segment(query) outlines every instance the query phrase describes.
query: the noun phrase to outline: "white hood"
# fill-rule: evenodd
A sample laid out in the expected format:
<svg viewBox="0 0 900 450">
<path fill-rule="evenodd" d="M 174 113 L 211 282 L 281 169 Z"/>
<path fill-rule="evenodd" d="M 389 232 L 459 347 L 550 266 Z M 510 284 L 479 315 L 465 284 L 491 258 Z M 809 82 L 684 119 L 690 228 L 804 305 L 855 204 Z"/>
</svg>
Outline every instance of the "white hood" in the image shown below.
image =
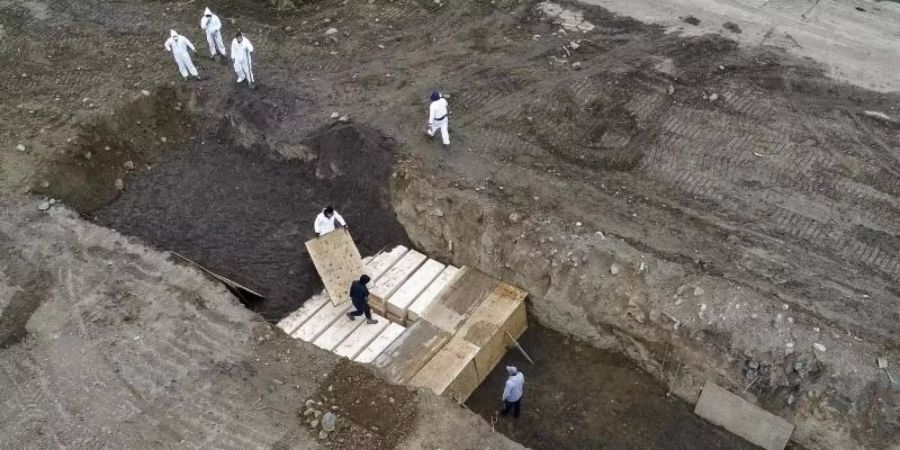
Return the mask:
<svg viewBox="0 0 900 450">
<path fill-rule="evenodd" d="M 208 15 L 212 15 L 212 14 L 211 10 L 207 7 L 204 11 L 204 16 Z"/>
<path fill-rule="evenodd" d="M 170 35 L 171 37 L 175 37 L 179 35 L 178 34 L 175 30 L 170 30 Z"/>
</svg>

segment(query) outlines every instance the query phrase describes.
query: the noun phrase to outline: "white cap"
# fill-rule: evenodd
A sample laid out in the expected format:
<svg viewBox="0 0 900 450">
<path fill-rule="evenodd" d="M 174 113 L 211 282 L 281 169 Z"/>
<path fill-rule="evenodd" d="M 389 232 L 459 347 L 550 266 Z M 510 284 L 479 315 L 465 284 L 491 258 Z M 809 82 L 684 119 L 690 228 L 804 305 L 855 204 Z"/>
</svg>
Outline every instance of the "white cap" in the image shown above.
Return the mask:
<svg viewBox="0 0 900 450">
<path fill-rule="evenodd" d="M 516 367 L 512 366 L 507 366 L 506 368 L 507 372 L 511 375 L 513 375 L 517 374 L 518 371 Z"/>
<path fill-rule="evenodd" d="M 212 14 L 211 10 L 207 7 L 204 11 L 204 15 L 212 15 Z"/>
<path fill-rule="evenodd" d="M 171 37 L 175 37 L 179 35 L 178 34 L 175 30 L 170 30 L 170 35 Z"/>
</svg>

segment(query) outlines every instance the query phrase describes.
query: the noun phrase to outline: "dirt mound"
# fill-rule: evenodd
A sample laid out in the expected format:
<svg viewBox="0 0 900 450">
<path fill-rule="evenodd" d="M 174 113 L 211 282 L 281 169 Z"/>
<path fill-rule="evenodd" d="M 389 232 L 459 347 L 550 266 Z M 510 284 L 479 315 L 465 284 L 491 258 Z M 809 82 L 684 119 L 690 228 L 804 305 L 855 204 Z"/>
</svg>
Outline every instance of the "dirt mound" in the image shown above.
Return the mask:
<svg viewBox="0 0 900 450">
<path fill-rule="evenodd" d="M 362 254 L 372 254 L 388 245 L 408 242 L 405 232 L 388 206 L 386 190 L 392 158 L 392 142 L 374 130 L 350 124 L 342 124 L 315 132 L 305 143 L 315 158 L 309 162 L 297 159 L 286 159 L 262 143 L 250 147 L 216 143 L 213 139 L 203 140 L 184 151 L 166 153 L 153 168 L 131 178 L 120 199 L 97 212 L 96 221 L 125 233 L 146 239 L 158 248 L 177 251 L 211 269 L 262 293 L 268 299 L 248 306 L 270 319 L 278 319 L 294 309 L 322 287 L 303 243 L 314 236 L 313 220 L 324 205 L 331 204 L 344 216 Z M 328 176 L 317 176 L 320 167 L 328 167 Z"/>
<path fill-rule="evenodd" d="M 322 388 L 314 400 L 323 402 L 324 409 L 333 411 L 339 418 L 338 430 L 331 438 L 330 449 L 353 449 L 364 448 L 374 450 L 386 450 L 395 448 L 413 429 L 417 413 L 417 396 L 415 392 L 403 386 L 388 384 L 362 365 L 352 363 L 343 358 L 320 386 Z"/>
<path fill-rule="evenodd" d="M 190 96 L 183 91 L 169 86 L 162 86 L 152 91 L 147 91 L 117 110 L 115 115 L 108 117 L 100 117 L 93 122 L 81 125 L 79 135 L 64 148 L 60 157 L 54 159 L 45 178 L 51 182 L 32 188 L 37 193 L 58 198 L 83 213 L 88 213 L 114 200 L 118 194 L 116 180 L 124 179 L 129 170 L 140 169 L 156 161 L 162 153 L 182 145 L 194 131 L 194 122 L 184 106 Z"/>
<path fill-rule="evenodd" d="M 598 169 L 631 170 L 637 167 L 641 160 L 642 154 L 639 146 L 635 145 L 632 139 L 638 128 L 633 115 L 625 108 L 623 103 L 607 96 L 599 96 L 589 99 L 577 99 L 570 90 L 557 92 L 549 97 L 533 105 L 528 117 L 530 130 L 542 147 L 569 162 Z"/>
</svg>

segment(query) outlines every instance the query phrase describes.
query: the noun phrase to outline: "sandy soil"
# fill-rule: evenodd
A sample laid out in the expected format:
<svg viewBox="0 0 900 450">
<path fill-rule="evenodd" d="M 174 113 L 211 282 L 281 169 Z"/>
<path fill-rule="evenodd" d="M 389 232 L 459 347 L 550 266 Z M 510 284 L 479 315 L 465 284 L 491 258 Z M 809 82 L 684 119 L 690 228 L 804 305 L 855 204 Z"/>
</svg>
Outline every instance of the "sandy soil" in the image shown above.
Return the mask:
<svg viewBox="0 0 900 450">
<path fill-rule="evenodd" d="M 196 4 L 129 1 L 113 4 L 94 2 L 5 2 L 0 5 L 0 56 L 21 62 L 1 66 L 0 132 L 7 145 L 0 153 L 0 191 L 5 195 L 46 194 L 86 212 L 102 208 L 121 196 L 120 224 L 130 210 L 157 223 L 181 206 L 162 197 L 182 194 L 172 187 L 203 186 L 203 178 L 178 181 L 175 161 L 191 162 L 184 175 L 217 169 L 238 178 L 245 172 L 213 162 L 216 147 L 232 166 L 257 162 L 260 176 L 276 157 L 278 178 L 308 173 L 316 158 L 306 139 L 333 122 L 332 111 L 393 137 L 396 163 L 390 201 L 413 242 L 433 256 L 478 268 L 529 289 L 532 309 L 542 323 L 599 347 L 622 352 L 665 384 L 675 378 L 674 359 L 681 367 L 672 391 L 691 401 L 708 376 L 798 425 L 794 439 L 812 448 L 888 448 L 899 429 L 900 393 L 873 364 L 877 354 L 900 361 L 897 278 L 900 246 L 899 127 L 892 108 L 899 98 L 833 81 L 827 75 L 834 69 L 766 45 L 745 47 L 720 36 L 677 36 L 665 28 L 570 3 L 549 9 L 524 1 L 434 3 L 430 1 L 318 2 L 280 13 L 259 2 L 236 0 L 221 5 L 227 35 L 240 26 L 256 45 L 257 92 L 235 87 L 231 69 L 198 58 L 204 81 L 181 85 L 169 55 L 160 50 L 167 30 L 175 26 L 202 48 Z M 453 149 L 447 152 L 422 136 L 427 93 L 435 86 L 450 94 Z M 266 210 L 273 223 L 257 228 L 257 243 L 268 233 L 285 232 L 272 252 L 284 256 L 313 214 Z M 245 186 L 266 202 L 270 191 L 293 195 L 303 204 L 302 186 L 269 190 L 245 179 Z M 727 35 L 746 36 L 754 31 L 741 17 L 731 17 Z M 267 276 L 291 277 L 286 255 L 283 270 Z M 211 217 L 211 209 L 199 204 L 197 218 Z M 132 189 L 154 195 L 129 201 Z M 318 175 L 335 173 L 330 165 L 316 166 Z M 17 348 L 21 333 L 3 338 Z M 700 25 L 718 23 L 697 12 Z M 163 185 L 151 185 L 159 165 Z M 218 244 L 245 237 L 223 234 Z M 41 275 L 27 275 L 38 291 Z M 228 274 L 250 273 L 229 264 Z M 881 111 L 887 118 L 875 118 L 864 111 Z M 284 286 L 285 296 L 303 282 Z"/>
<path fill-rule="evenodd" d="M 601 6 L 613 12 L 635 18 L 644 22 L 662 25 L 669 31 L 688 36 L 695 36 L 708 33 L 721 33 L 749 47 L 759 46 L 782 49 L 794 55 L 809 58 L 826 65 L 829 77 L 881 92 L 897 92 L 900 86 L 895 67 L 900 55 L 900 37 L 896 25 L 900 19 L 900 7 L 896 2 L 875 0 L 853 1 L 787 0 L 690 0 L 668 1 L 644 0 L 580 0 L 586 4 Z"/>
</svg>

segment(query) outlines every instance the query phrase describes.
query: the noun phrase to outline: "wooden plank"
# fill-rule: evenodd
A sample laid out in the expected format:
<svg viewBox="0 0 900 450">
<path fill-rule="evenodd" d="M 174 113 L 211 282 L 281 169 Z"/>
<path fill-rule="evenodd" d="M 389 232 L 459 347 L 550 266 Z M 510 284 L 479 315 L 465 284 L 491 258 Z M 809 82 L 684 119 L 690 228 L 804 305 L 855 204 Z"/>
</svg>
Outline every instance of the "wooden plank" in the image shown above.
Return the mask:
<svg viewBox="0 0 900 450">
<path fill-rule="evenodd" d="M 387 312 L 399 318 L 401 322 L 405 321 L 407 309 L 413 302 L 434 280 L 443 270 L 445 265 L 434 260 L 429 259 L 414 273 L 410 277 L 388 300 L 387 307 Z"/>
<path fill-rule="evenodd" d="M 324 292 L 322 292 L 309 299 L 299 308 L 283 319 L 278 323 L 278 327 L 282 329 L 286 334 L 291 335 L 304 323 L 313 315 L 325 304 L 330 300 L 329 296 Z"/>
<path fill-rule="evenodd" d="M 789 440 L 794 429 L 794 425 L 779 417 L 751 403 L 708 380 L 704 387 L 694 412 L 699 416 L 767 450 L 783 450 Z"/>
<path fill-rule="evenodd" d="M 419 316 L 447 289 L 457 280 L 460 273 L 459 269 L 453 266 L 447 266 L 439 275 L 414 301 L 407 309 L 407 314 L 408 320 L 413 321 L 418 320 Z"/>
<path fill-rule="evenodd" d="M 348 301 L 350 284 L 361 276 L 365 270 L 359 252 L 346 228 L 339 228 L 334 231 L 306 242 L 306 247 L 319 275 L 323 282 L 333 304 L 337 305 Z"/>
<path fill-rule="evenodd" d="M 449 333 L 454 334 L 468 315 L 471 308 L 480 303 L 497 285 L 499 281 L 468 267 L 464 267 L 458 281 L 454 283 L 421 314 L 419 318 L 425 320 Z"/>
<path fill-rule="evenodd" d="M 370 306 L 377 311 L 384 312 L 387 299 L 402 286 L 402 284 L 427 260 L 426 256 L 414 250 L 411 250 L 407 253 L 370 287 Z"/>
<path fill-rule="evenodd" d="M 425 321 L 420 320 L 411 326 L 396 340 L 375 359 L 374 364 L 375 368 L 380 371 L 388 382 L 399 384 L 406 384 L 440 349 L 449 339 L 451 335 Z"/>
<path fill-rule="evenodd" d="M 344 316 L 339 318 L 333 323 L 314 340 L 312 344 L 329 351 L 333 351 L 337 346 L 363 323 L 365 322 L 365 317 L 350 321 L 349 317 Z"/>
<path fill-rule="evenodd" d="M 481 382 L 475 368 L 474 359 L 479 351 L 478 347 L 460 338 L 454 337 L 410 380 L 410 384 L 419 387 L 430 389 L 437 394 L 446 396 L 464 403 Z"/>
<path fill-rule="evenodd" d="M 333 351 L 340 356 L 353 360 L 364 350 L 387 328 L 390 323 L 386 318 L 373 313 L 373 319 L 377 319 L 378 323 L 373 325 L 360 326 L 342 341 Z"/>
<path fill-rule="evenodd" d="M 395 323 L 390 323 L 367 347 L 354 358 L 354 361 L 366 364 L 371 363 L 400 336 L 405 332 L 406 328 Z"/>
<path fill-rule="evenodd" d="M 330 302 L 325 302 L 327 303 L 293 333 L 292 337 L 308 342 L 312 342 L 317 338 L 333 323 L 350 309 L 350 305 L 346 303 L 339 305 L 335 305 Z"/>
<path fill-rule="evenodd" d="M 373 282 L 376 281 L 403 257 L 409 250 L 406 246 L 398 245 L 388 252 L 384 252 L 374 257 L 370 263 L 366 267 L 366 271 Z"/>
<path fill-rule="evenodd" d="M 487 376 L 496 364 L 502 359 L 509 341 L 507 334 L 518 337 L 525 331 L 527 324 L 524 300 L 527 294 L 522 290 L 504 282 L 500 282 L 494 290 L 487 296 L 483 302 L 475 307 L 470 316 L 459 329 L 458 336 L 480 348 L 479 352 L 475 359 L 475 365 L 479 375 L 482 379 Z"/>
</svg>

